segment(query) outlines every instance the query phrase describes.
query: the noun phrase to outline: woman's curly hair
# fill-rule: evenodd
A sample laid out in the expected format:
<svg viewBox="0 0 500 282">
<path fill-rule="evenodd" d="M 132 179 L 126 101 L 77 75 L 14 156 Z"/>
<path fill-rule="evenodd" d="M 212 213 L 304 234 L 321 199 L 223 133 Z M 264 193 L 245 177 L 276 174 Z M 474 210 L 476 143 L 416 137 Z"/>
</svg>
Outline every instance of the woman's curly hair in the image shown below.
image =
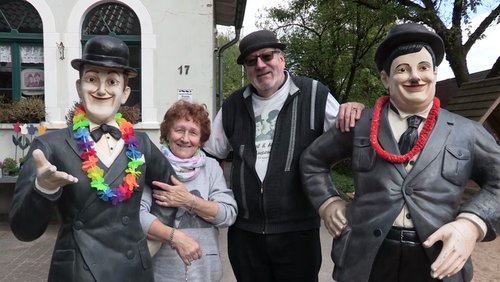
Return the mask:
<svg viewBox="0 0 500 282">
<path fill-rule="evenodd" d="M 179 100 L 172 105 L 167 111 L 164 116 L 163 120 L 160 127 L 160 142 L 165 145 L 168 141 L 169 132 L 173 125 L 175 121 L 183 119 L 187 120 L 192 121 L 200 126 L 201 135 L 200 140 L 201 144 L 203 144 L 207 141 L 209 137 L 211 132 L 209 114 L 207 108 L 205 104 L 200 104 L 191 102 L 184 100 Z"/>
</svg>

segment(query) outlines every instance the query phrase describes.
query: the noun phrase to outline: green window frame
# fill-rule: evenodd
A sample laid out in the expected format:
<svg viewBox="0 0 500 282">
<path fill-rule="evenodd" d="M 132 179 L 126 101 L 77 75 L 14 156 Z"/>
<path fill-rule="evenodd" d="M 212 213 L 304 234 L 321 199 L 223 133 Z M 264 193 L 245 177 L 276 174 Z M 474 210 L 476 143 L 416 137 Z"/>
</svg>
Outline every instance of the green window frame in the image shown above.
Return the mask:
<svg viewBox="0 0 500 282">
<path fill-rule="evenodd" d="M 10 1 L 0 4 L 0 46 L 10 49 L 10 62 L 0 62 L 0 98 L 7 102 L 20 101 L 23 90 L 21 84 L 22 80 L 21 75 L 22 71 L 29 68 L 34 69 L 44 70 L 44 63 L 22 63 L 21 50 L 23 46 L 32 46 L 39 47 L 43 51 L 43 25 L 40 16 L 37 11 L 32 5 L 25 1 Z M 42 94 L 44 90 L 40 90 Z"/>
</svg>

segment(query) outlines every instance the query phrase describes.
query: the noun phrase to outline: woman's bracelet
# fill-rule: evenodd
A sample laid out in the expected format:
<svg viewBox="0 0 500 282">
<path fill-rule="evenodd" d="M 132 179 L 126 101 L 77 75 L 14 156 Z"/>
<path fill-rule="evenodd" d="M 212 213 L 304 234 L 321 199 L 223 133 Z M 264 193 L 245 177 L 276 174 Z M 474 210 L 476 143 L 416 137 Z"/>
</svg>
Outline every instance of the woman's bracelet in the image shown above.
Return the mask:
<svg viewBox="0 0 500 282">
<path fill-rule="evenodd" d="M 196 196 L 194 195 L 192 195 L 192 199 L 191 204 L 189 211 L 191 214 L 196 206 Z"/>
<path fill-rule="evenodd" d="M 173 242 L 174 234 L 176 230 L 175 228 L 172 228 L 170 233 L 167 239 L 167 240 L 172 246 Z"/>
</svg>

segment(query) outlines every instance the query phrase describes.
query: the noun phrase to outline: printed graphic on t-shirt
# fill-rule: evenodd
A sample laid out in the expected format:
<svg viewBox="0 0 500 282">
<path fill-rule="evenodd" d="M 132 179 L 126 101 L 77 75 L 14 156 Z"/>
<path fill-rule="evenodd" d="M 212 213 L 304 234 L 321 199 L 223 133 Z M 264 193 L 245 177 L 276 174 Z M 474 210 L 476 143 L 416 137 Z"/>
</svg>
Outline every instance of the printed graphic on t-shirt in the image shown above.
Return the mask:
<svg viewBox="0 0 500 282">
<path fill-rule="evenodd" d="M 267 163 L 272 145 L 273 141 L 275 126 L 279 110 L 271 110 L 273 111 L 256 116 L 255 120 L 256 122 L 256 136 L 255 140 L 256 148 L 257 155 L 256 166 L 257 173 L 261 176 L 265 175 L 267 168 Z"/>
</svg>

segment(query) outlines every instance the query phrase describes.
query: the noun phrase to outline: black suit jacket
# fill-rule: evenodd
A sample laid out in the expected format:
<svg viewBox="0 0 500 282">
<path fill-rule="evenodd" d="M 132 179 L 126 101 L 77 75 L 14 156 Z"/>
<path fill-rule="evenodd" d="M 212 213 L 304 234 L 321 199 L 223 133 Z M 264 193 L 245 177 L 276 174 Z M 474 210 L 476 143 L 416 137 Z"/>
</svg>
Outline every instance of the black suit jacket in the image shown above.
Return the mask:
<svg viewBox="0 0 500 282">
<path fill-rule="evenodd" d="M 47 195 L 40 192 L 35 188 L 36 171 L 33 159 L 29 156 L 21 171 L 15 189 L 9 217 L 11 228 L 16 237 L 24 242 L 34 240 L 43 234 L 50 220 L 55 205 L 61 216 L 61 224 L 55 246 L 49 273 L 49 281 L 154 281 L 150 255 L 140 223 L 139 214 L 141 196 L 145 184 L 150 185 L 153 179 L 170 183 L 170 176 L 173 171 L 168 161 L 144 133 L 135 131 L 135 135 L 139 144 L 139 150 L 144 154 L 145 162 L 139 169 L 142 173 L 137 181 L 140 187 L 136 189 L 129 200 L 113 205 L 98 198 L 96 190 L 90 187 L 88 178 L 81 168 L 82 163 L 79 150 L 74 139 L 72 129 L 68 128 L 50 132 L 35 139 L 27 156 L 35 149 L 41 149 L 50 163 L 56 166 L 58 170 L 66 172 L 78 178 L 78 183 L 64 186 L 55 195 Z M 114 188 L 121 183 L 128 160 L 124 149 L 109 169 L 99 162 L 99 166 L 105 171 L 105 182 Z"/>
<path fill-rule="evenodd" d="M 365 110 L 353 131 L 342 134 L 334 128 L 317 139 L 302 155 L 301 166 L 306 192 L 317 210 L 326 199 L 339 194 L 329 176 L 331 166 L 342 159 L 351 158 L 354 175 L 355 197 L 347 211 L 348 225 L 341 236 L 333 242 L 332 257 L 335 264 L 334 279 L 338 281 L 368 281 L 373 262 L 380 246 L 404 204 L 408 207 L 416 230 L 422 242 L 441 226 L 454 220 L 460 212 L 469 212 L 477 215 L 485 222 L 488 228 L 485 240 L 493 240 L 500 229 L 500 148 L 490 134 L 479 124 L 444 110 L 440 109 L 436 123 L 428 140 L 411 171 L 407 172 L 402 164 L 389 163 L 378 156 L 372 148 L 369 141 L 371 110 Z M 378 138 L 380 145 L 388 152 L 398 154 L 397 144 L 392 134 L 387 117 L 388 105 L 382 109 Z M 481 187 L 481 191 L 466 203 L 461 203 L 464 189 L 469 179 L 473 179 Z M 472 277 L 472 265 L 469 259 L 460 273 L 444 279 L 444 281 L 469 281 Z M 441 250 L 438 243 L 431 248 L 425 249 L 430 261 L 434 261 Z"/>
</svg>

